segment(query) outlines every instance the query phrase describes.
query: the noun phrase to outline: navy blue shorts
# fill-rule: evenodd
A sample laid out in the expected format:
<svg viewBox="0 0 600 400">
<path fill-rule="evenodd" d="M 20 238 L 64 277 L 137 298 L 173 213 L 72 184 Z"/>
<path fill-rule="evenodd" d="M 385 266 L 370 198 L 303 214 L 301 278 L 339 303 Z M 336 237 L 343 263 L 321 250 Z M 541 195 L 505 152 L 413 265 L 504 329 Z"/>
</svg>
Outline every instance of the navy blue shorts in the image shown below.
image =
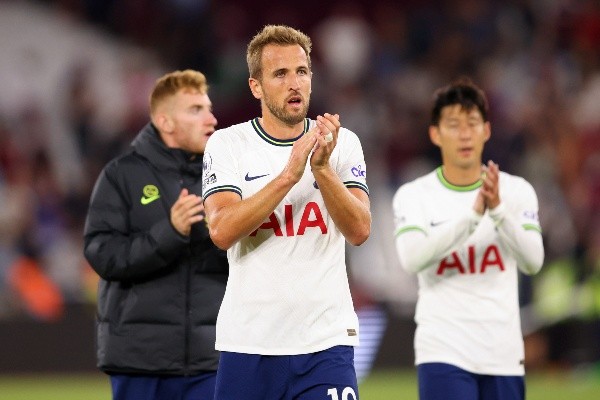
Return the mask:
<svg viewBox="0 0 600 400">
<path fill-rule="evenodd" d="M 285 356 L 272 356 L 226 352 L 221 352 L 214 400 L 359 400 L 356 375 L 354 367 L 354 348 L 350 346 L 336 346 L 326 350 L 309 354 Z"/>
<path fill-rule="evenodd" d="M 525 400 L 525 384 L 523 376 L 503 376 L 474 374 L 452 365 L 443 363 L 424 363 L 417 366 L 419 394 L 419 400 Z"/>
<path fill-rule="evenodd" d="M 207 372 L 199 375 L 191 376 L 167 376 L 116 374 L 111 374 L 110 378 L 112 390 L 113 400 L 169 400 L 173 399 L 182 400 L 212 400 L 214 397 L 214 392 L 216 377 L 216 372 Z"/>
</svg>

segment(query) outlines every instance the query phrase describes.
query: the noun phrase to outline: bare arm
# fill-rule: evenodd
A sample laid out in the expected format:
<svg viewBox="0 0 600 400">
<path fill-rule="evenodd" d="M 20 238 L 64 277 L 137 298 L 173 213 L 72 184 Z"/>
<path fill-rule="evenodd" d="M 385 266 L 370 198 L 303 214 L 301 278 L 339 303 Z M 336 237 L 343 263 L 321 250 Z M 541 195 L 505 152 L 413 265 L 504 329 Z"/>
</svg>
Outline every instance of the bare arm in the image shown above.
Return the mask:
<svg viewBox="0 0 600 400">
<path fill-rule="evenodd" d="M 339 116 L 327 113 L 317 117 L 317 127 L 320 131 L 320 135 L 316 135 L 318 144 L 310 160 L 312 171 L 320 190 L 329 213 L 336 226 L 350 244 L 357 246 L 365 242 L 369 238 L 371 223 L 370 202 L 368 196 L 363 190 L 355 188 L 347 189 L 329 163 L 329 159 L 337 142 L 340 125 Z M 333 140 L 328 142 L 324 139 L 331 132 Z"/>
<path fill-rule="evenodd" d="M 369 197 L 362 189 L 354 188 L 346 188 L 333 169 L 331 167 L 312 171 L 314 175 L 329 213 L 336 226 L 344 236 L 349 243 L 356 246 L 360 245 L 366 241 L 370 234 L 371 221 L 370 204 Z"/>
<path fill-rule="evenodd" d="M 273 211 L 291 189 L 301 178 L 304 172 L 309 155 L 316 142 L 315 128 L 295 142 L 287 164 L 280 174 L 263 188 L 252 196 L 242 200 L 237 194 L 230 192 L 224 192 L 214 193 L 205 199 L 205 210 L 208 221 L 210 235 L 214 243 L 221 249 L 228 249 L 236 242 L 252 233 Z"/>
</svg>

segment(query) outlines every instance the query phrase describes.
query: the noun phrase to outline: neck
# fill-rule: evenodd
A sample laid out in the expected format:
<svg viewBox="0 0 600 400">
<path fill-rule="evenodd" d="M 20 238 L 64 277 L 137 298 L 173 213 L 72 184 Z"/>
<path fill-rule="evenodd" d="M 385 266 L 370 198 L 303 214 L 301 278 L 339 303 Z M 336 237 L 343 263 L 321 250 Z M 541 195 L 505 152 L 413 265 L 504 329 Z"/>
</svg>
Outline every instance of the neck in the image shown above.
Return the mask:
<svg viewBox="0 0 600 400">
<path fill-rule="evenodd" d="M 304 128 L 304 118 L 301 122 L 291 125 L 289 125 L 277 118 L 270 114 L 263 113 L 263 116 L 259 120 L 262 127 L 269 135 L 278 139 L 290 139 L 294 138 L 298 136 L 303 132 Z"/>
<path fill-rule="evenodd" d="M 480 180 L 482 171 L 479 163 L 473 167 L 466 168 L 462 168 L 454 166 L 444 165 L 442 167 L 442 171 L 445 179 L 450 183 L 457 186 L 465 186 L 470 185 Z"/>
</svg>

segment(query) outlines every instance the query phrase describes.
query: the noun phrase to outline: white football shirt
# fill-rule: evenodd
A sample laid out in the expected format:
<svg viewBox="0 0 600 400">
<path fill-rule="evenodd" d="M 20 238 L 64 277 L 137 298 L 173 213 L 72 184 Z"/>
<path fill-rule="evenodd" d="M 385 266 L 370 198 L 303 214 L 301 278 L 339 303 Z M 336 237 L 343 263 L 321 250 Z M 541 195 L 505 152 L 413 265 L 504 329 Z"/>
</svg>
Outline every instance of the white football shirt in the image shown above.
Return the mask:
<svg viewBox="0 0 600 400">
<path fill-rule="evenodd" d="M 394 196 L 393 203 L 396 231 L 396 245 L 401 265 L 407 270 L 418 274 L 419 292 L 415 317 L 417 328 L 415 335 L 416 364 L 439 362 L 451 364 L 474 373 L 494 375 L 524 375 L 524 349 L 520 323 L 517 268 L 528 274 L 536 273 L 542 266 L 544 253 L 538 216 L 538 202 L 533 187 L 524 179 L 501 172 L 499 177 L 500 205 L 480 216 L 472 209 L 481 182 L 468 186 L 454 186 L 444 179 L 441 168 L 400 187 Z"/>
<path fill-rule="evenodd" d="M 223 351 L 268 355 L 288 355 L 312 353 L 338 345 L 357 345 L 359 328 L 350 293 L 345 261 L 345 239 L 331 220 L 308 162 L 303 177 L 289 192 L 267 220 L 252 234 L 235 243 L 227 252 L 230 265 L 230 273 L 226 291 L 217 320 L 216 349 Z M 257 119 L 216 131 L 208 141 L 204 157 L 203 199 L 221 191 L 234 191 L 244 199 L 255 194 L 282 171 L 288 160 L 295 139 L 285 140 L 276 139 L 265 132 Z M 361 188 L 368 193 L 364 156 L 358 137 L 351 131 L 341 127 L 336 146 L 329 161 L 346 187 Z M 314 120 L 305 119 L 304 134 L 315 124 Z"/>
</svg>

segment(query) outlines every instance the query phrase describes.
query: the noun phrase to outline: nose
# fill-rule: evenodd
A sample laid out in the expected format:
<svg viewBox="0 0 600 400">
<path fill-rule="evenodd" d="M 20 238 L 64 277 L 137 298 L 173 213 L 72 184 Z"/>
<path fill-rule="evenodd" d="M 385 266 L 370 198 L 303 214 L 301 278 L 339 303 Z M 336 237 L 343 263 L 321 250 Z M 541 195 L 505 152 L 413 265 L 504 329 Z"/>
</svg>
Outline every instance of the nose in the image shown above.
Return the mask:
<svg viewBox="0 0 600 400">
<path fill-rule="evenodd" d="M 212 111 L 210 112 L 209 123 L 210 125 L 215 126 L 219 123 L 218 122 L 213 112 Z"/>
<path fill-rule="evenodd" d="M 472 127 L 470 127 L 468 123 L 461 123 L 459 127 L 459 136 L 460 138 L 465 140 L 471 138 L 472 134 Z"/>
<path fill-rule="evenodd" d="M 300 87 L 300 78 L 298 74 L 290 74 L 290 81 L 289 86 L 290 84 L 290 89 L 297 91 Z"/>
</svg>

